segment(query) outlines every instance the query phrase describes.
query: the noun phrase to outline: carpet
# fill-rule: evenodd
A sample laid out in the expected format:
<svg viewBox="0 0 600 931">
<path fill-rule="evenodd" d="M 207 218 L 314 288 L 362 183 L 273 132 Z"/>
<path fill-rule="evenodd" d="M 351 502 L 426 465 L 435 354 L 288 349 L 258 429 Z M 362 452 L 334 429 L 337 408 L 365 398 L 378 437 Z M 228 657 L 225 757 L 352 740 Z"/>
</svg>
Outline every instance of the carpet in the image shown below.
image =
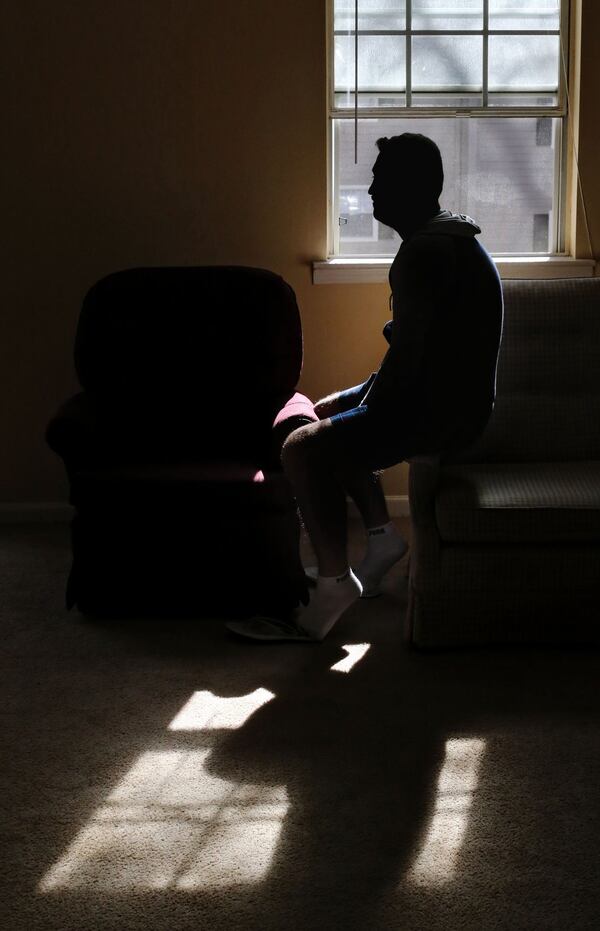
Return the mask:
<svg viewBox="0 0 600 931">
<path fill-rule="evenodd" d="M 62 607 L 69 556 L 67 527 L 59 525 L 1 527 L 2 599 L 1 607 L 2 831 L 0 882 L 1 928 L 33 931 L 228 929 L 349 929 L 415 931 L 512 931 L 596 929 L 600 920 L 599 720 L 598 653 L 576 649 L 507 648 L 421 653 L 406 648 L 401 637 L 407 585 L 401 566 L 390 574 L 381 597 L 354 605 L 323 644 L 246 644 L 226 634 L 223 620 L 91 621 Z M 352 527 L 353 553 L 361 548 L 360 532 Z"/>
</svg>

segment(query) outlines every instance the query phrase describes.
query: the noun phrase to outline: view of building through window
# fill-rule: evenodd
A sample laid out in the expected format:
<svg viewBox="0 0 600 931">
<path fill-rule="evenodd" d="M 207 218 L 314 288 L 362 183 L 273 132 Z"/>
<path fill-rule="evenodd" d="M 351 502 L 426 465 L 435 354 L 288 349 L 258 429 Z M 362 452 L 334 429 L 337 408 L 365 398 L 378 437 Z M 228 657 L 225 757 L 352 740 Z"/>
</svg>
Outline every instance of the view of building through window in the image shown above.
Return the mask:
<svg viewBox="0 0 600 931">
<path fill-rule="evenodd" d="M 482 228 L 482 241 L 494 254 L 546 254 L 559 251 L 560 201 L 564 106 L 561 78 L 567 67 L 561 44 L 561 24 L 565 23 L 566 5 L 558 0 L 406 0 L 359 0 L 357 37 L 355 0 L 333 0 L 333 26 L 331 103 L 334 251 L 342 255 L 390 255 L 396 253 L 398 236 L 374 220 L 368 189 L 377 152 L 376 139 L 408 131 L 424 133 L 434 139 L 441 149 L 446 175 L 441 207 L 472 216 Z"/>
<path fill-rule="evenodd" d="M 367 192 L 372 178 L 371 169 L 377 155 L 376 141 L 379 137 L 396 135 L 406 131 L 423 133 L 434 139 L 442 151 L 445 179 L 441 202 L 442 208 L 470 215 L 482 229 L 481 241 L 492 253 L 547 253 L 552 251 L 552 235 L 554 228 L 555 166 L 560 134 L 559 120 L 544 118 L 547 129 L 540 133 L 538 119 L 436 118 L 415 120 L 359 120 L 358 164 L 354 164 L 354 123 L 348 120 L 336 120 L 334 149 L 336 154 L 335 170 L 339 195 L 340 252 L 344 254 L 394 254 L 398 247 L 399 236 L 373 219 L 371 199 Z"/>
</svg>

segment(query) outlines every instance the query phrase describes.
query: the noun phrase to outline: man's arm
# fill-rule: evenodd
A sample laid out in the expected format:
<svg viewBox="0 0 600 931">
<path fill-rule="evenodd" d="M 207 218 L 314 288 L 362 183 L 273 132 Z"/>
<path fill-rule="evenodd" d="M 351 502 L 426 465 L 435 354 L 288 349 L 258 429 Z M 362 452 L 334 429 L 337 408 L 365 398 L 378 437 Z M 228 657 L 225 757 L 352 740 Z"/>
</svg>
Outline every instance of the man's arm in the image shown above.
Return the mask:
<svg viewBox="0 0 600 931">
<path fill-rule="evenodd" d="M 408 244 L 392 267 L 390 278 L 393 298 L 393 321 L 390 346 L 367 398 L 370 406 L 379 408 L 409 403 L 411 407 L 420 400 L 415 395 L 426 354 L 428 337 L 438 315 L 443 312 L 454 282 L 454 255 L 447 237 L 427 237 L 423 236 Z"/>
<path fill-rule="evenodd" d="M 350 410 L 360 405 L 360 404 L 377 373 L 373 373 L 366 381 L 354 387 L 333 393 L 315 403 L 314 408 L 316 414 L 322 420 L 333 415 L 341 412 Z"/>
</svg>

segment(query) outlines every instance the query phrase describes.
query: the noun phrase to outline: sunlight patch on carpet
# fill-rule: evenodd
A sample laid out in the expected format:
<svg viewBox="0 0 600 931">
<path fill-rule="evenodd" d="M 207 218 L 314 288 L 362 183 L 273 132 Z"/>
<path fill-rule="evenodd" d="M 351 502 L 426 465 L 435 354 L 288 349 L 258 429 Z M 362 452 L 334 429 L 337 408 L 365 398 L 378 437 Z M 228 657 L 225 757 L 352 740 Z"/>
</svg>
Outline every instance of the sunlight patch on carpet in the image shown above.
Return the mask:
<svg viewBox="0 0 600 931">
<path fill-rule="evenodd" d="M 169 725 L 169 730 L 177 731 L 181 730 L 185 731 L 219 729 L 235 729 L 241 727 L 252 714 L 260 707 L 275 697 L 273 693 L 264 688 L 260 688 L 243 697 L 219 697 L 208 691 L 195 691 L 189 700 L 178 713 Z"/>
<path fill-rule="evenodd" d="M 345 645 L 342 647 L 348 655 L 344 658 L 332 666 L 331 670 L 345 673 L 350 672 L 353 667 L 362 659 L 369 649 L 371 645 L 366 642 L 361 644 L 355 644 Z"/>
<path fill-rule="evenodd" d="M 455 875 L 459 853 L 463 844 L 473 798 L 478 784 L 479 772 L 485 751 L 486 741 L 478 738 L 455 738 L 446 742 L 444 763 L 438 781 L 434 811 L 419 853 L 407 876 L 408 881 L 421 886 L 436 886 L 451 881 Z"/>
<path fill-rule="evenodd" d="M 287 790 L 283 785 L 255 785 L 212 773 L 210 758 L 214 747 L 175 749 L 144 752 L 137 760 L 80 832 L 67 850 L 42 879 L 38 889 L 45 893 L 63 889 L 100 889 L 104 891 L 179 889 L 183 891 L 231 886 L 257 882 L 263 879 L 270 866 L 289 805 Z M 262 701 L 257 705 L 257 692 L 236 699 L 224 699 L 214 696 L 204 728 L 235 728 L 234 720 L 244 722 L 252 711 L 274 695 L 258 689 Z"/>
</svg>

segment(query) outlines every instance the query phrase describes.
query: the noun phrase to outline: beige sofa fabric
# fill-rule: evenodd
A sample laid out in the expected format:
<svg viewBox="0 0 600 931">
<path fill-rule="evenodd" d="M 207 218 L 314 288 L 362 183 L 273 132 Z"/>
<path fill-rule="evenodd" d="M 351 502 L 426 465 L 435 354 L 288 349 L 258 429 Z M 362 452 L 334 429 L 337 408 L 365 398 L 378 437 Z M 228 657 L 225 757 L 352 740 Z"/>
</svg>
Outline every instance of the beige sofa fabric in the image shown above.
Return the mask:
<svg viewBox="0 0 600 931">
<path fill-rule="evenodd" d="M 598 639 L 600 604 L 600 279 L 567 279 L 555 281 L 510 281 L 505 283 L 505 322 L 498 369 L 496 408 L 484 433 L 470 449 L 440 461 L 410 463 L 409 492 L 413 532 L 407 625 L 408 637 L 415 645 L 427 647 L 514 641 L 586 641 Z"/>
</svg>

